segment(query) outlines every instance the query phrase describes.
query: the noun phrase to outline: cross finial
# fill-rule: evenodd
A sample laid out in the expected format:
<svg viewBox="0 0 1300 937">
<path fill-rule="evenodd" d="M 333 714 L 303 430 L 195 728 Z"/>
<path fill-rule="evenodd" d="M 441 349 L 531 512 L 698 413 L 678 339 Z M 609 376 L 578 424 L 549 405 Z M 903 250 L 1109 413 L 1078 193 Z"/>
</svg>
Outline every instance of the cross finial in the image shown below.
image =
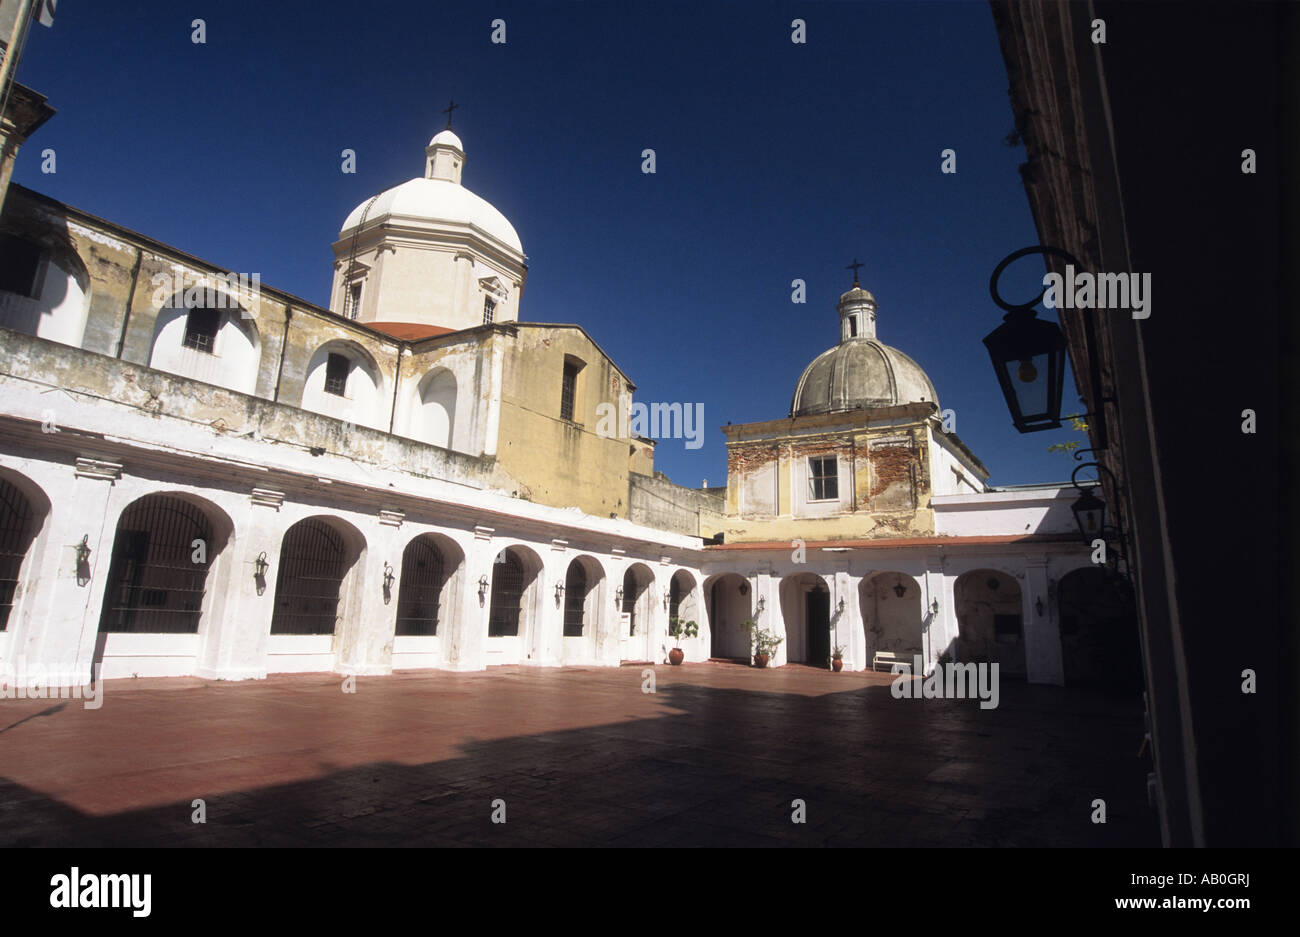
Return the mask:
<svg viewBox="0 0 1300 937">
<path fill-rule="evenodd" d="M 451 130 L 452 126 L 452 112 L 460 106 L 456 105 L 452 99 L 449 103 L 449 107 L 442 112 L 448 114 L 447 124 L 445 129 Z"/>
<path fill-rule="evenodd" d="M 860 287 L 858 276 L 858 269 L 866 264 L 859 263 L 855 257 L 854 262 L 846 266 L 846 269 L 852 269 L 854 274 L 853 285 L 855 288 Z"/>
</svg>

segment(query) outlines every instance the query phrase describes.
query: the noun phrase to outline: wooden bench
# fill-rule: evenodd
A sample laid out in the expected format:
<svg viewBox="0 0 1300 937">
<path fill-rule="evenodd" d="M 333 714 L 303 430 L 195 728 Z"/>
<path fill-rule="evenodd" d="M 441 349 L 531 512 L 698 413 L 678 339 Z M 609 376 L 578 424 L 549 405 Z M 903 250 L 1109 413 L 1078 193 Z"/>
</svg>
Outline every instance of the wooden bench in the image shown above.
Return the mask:
<svg viewBox="0 0 1300 937">
<path fill-rule="evenodd" d="M 876 651 L 873 656 L 872 663 L 873 672 L 876 672 L 879 664 L 884 663 L 891 669 L 896 664 L 905 665 L 910 673 L 910 671 L 914 662 L 912 653 L 905 655 L 901 653 L 888 651 Z"/>
</svg>

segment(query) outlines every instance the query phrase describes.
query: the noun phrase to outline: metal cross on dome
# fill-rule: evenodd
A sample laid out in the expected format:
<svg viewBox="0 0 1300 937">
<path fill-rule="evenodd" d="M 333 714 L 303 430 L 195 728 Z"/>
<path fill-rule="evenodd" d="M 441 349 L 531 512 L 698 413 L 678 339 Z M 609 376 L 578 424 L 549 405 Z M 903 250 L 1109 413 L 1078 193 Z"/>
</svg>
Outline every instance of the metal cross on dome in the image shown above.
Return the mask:
<svg viewBox="0 0 1300 937">
<path fill-rule="evenodd" d="M 452 112 L 460 106 L 454 104 L 454 100 L 450 100 L 448 108 L 443 110 L 443 113 L 446 113 L 448 117 L 447 124 L 445 129 L 450 130 L 452 129 Z"/>
<path fill-rule="evenodd" d="M 853 287 L 858 287 L 860 286 L 858 274 L 858 269 L 866 265 L 857 261 L 855 256 L 854 262 L 846 266 L 846 269 L 851 269 L 854 274 Z"/>
</svg>

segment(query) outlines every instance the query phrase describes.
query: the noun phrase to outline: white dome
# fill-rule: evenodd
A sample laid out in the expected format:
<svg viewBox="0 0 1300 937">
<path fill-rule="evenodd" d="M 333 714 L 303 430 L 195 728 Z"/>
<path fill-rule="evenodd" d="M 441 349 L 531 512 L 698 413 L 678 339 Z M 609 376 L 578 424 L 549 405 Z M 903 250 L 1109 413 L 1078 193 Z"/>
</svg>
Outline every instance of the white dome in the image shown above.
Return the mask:
<svg viewBox="0 0 1300 937">
<path fill-rule="evenodd" d="M 381 193 L 365 215 L 367 225 L 391 218 L 464 224 L 522 254 L 522 244 L 514 228 L 501 213 L 485 200 L 456 183 L 438 179 L 416 178 Z M 367 201 L 359 205 L 347 216 L 339 235 L 340 240 L 350 234 L 366 210 Z M 451 131 L 444 130 L 434 138 L 434 143 L 448 137 L 459 147 L 460 142 Z"/>
<path fill-rule="evenodd" d="M 462 142 L 458 136 L 449 129 L 445 129 L 434 136 L 428 146 L 443 145 L 453 146 L 464 153 L 464 148 Z"/>
</svg>

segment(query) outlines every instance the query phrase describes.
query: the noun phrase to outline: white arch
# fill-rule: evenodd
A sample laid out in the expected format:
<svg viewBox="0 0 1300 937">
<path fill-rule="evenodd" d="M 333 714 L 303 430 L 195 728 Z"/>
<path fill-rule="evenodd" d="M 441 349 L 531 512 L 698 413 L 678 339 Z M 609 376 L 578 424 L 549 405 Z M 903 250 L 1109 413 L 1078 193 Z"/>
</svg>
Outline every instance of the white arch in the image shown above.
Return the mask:
<svg viewBox="0 0 1300 937">
<path fill-rule="evenodd" d="M 307 410 L 375 429 L 387 430 L 389 413 L 386 407 L 385 380 L 370 354 L 358 343 L 345 339 L 335 339 L 322 344 L 313 354 L 307 366 L 301 406 Z M 343 395 L 326 391 L 326 375 L 329 357 L 331 353 L 344 355 L 350 361 Z"/>
<path fill-rule="evenodd" d="M 442 448 L 457 449 L 457 419 L 458 387 L 455 375 L 447 368 L 436 367 L 427 372 L 417 385 L 408 418 L 407 434 L 410 438 L 417 439 Z"/>
<path fill-rule="evenodd" d="M 183 293 L 176 293 L 159 310 L 156 318 L 149 367 L 247 394 L 254 394 L 260 365 L 261 347 L 260 335 L 252 319 L 246 317 L 232 298 L 224 300 L 229 308 L 220 309 L 220 323 L 210 352 L 189 347 L 184 344 L 191 309 L 186 307 Z"/>
</svg>

